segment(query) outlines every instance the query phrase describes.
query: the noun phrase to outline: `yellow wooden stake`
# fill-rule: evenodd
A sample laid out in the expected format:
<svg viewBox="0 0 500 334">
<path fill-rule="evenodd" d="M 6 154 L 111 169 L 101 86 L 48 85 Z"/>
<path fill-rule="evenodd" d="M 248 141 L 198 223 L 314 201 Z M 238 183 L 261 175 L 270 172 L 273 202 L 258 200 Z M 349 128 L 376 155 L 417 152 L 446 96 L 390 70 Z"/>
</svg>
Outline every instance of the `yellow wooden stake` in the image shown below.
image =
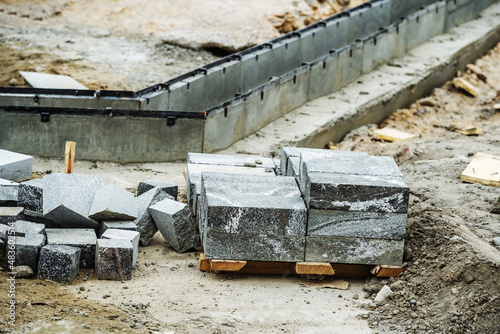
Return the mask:
<svg viewBox="0 0 500 334">
<path fill-rule="evenodd" d="M 75 152 L 76 146 L 76 142 L 71 141 L 67 141 L 66 143 L 65 150 L 65 174 L 69 174 L 73 173 L 74 167 Z"/>
</svg>

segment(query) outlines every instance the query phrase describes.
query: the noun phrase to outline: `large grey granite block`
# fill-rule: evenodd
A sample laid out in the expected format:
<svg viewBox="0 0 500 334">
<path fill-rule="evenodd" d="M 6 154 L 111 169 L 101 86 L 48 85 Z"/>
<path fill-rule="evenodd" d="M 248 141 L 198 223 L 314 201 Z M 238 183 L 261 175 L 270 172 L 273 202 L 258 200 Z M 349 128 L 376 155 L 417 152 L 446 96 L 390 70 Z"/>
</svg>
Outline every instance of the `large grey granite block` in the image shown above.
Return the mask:
<svg viewBox="0 0 500 334">
<path fill-rule="evenodd" d="M 178 192 L 178 187 L 175 183 L 168 182 L 161 180 L 146 180 L 148 181 L 143 181 L 139 183 L 138 187 L 137 196 L 139 196 L 148 191 L 156 187 L 160 188 L 162 190 L 173 197 L 176 201 L 177 200 Z"/>
<path fill-rule="evenodd" d="M 139 246 L 140 233 L 136 231 L 132 231 L 113 229 L 108 229 L 101 235 L 101 239 L 121 239 L 130 241 L 133 247 L 133 260 L 132 267 L 135 267 L 137 261 Z"/>
<path fill-rule="evenodd" d="M 38 212 L 43 212 L 43 179 L 34 179 L 24 182 L 20 183 L 18 195 L 19 199 L 19 206 L 31 211 Z"/>
<path fill-rule="evenodd" d="M 263 168 L 268 172 L 274 172 L 274 163 L 272 159 L 258 156 L 250 155 L 219 155 L 215 154 L 193 153 L 188 153 L 188 158 L 187 160 L 188 164 L 220 165 L 223 166 L 238 166 L 242 167 Z"/>
<path fill-rule="evenodd" d="M 77 276 L 79 272 L 80 256 L 81 252 L 80 248 L 61 245 L 46 245 L 41 249 L 39 258 L 38 269 L 38 273 L 37 275 L 38 279 L 47 279 L 56 282 L 69 284 Z"/>
<path fill-rule="evenodd" d="M 46 228 L 57 228 L 61 227 L 59 224 L 45 217 L 42 212 L 37 212 L 28 210 L 24 210 L 23 215 L 23 219 L 32 222 L 42 224 L 44 224 Z"/>
<path fill-rule="evenodd" d="M 23 218 L 23 214 L 24 208 L 18 207 L 0 207 L 0 224 L 7 224 L 13 222 L 17 220 L 21 220 Z"/>
<path fill-rule="evenodd" d="M 64 227 L 75 228 L 91 228 L 95 229 L 99 228 L 99 223 L 88 217 L 96 192 L 106 184 L 102 179 L 95 175 L 71 174 L 51 174 L 44 177 L 43 208 L 43 212 L 44 216 Z"/>
<path fill-rule="evenodd" d="M 95 260 L 95 270 L 98 279 L 109 280 L 130 280 L 132 275 L 133 263 L 133 247 L 130 241 L 121 239 L 98 239 Z"/>
<path fill-rule="evenodd" d="M 46 243 L 46 239 L 45 235 L 41 234 L 34 234 L 30 235 L 27 235 L 23 237 L 15 237 L 15 262 L 14 267 L 23 266 L 29 266 L 36 274 L 38 267 L 38 258 L 40 250 Z"/>
<path fill-rule="evenodd" d="M 402 264 L 404 247 L 404 240 L 366 239 L 368 238 L 351 238 L 327 236 L 307 236 L 306 241 L 305 262 L 321 262 L 351 264 L 382 265 L 393 265 L 398 266 Z"/>
<path fill-rule="evenodd" d="M 96 248 L 96 243 L 97 237 L 95 231 L 92 229 L 52 229 L 50 228 L 45 230 L 47 237 L 47 243 L 49 244 L 70 246 L 80 248 L 81 252 L 80 261 L 80 268 L 85 269 L 90 269 L 94 268 L 94 264 Z"/>
<path fill-rule="evenodd" d="M 169 199 L 165 199 L 150 207 L 149 210 L 157 226 L 167 243 L 178 252 L 182 253 L 190 249 L 198 247 L 201 245 L 198 231 L 188 206 L 185 204 Z"/>
<path fill-rule="evenodd" d="M 115 229 L 131 231 L 138 231 L 138 226 L 132 221 L 103 221 L 100 226 L 99 235 L 102 235 L 106 230 L 111 229 Z"/>
<path fill-rule="evenodd" d="M 18 204 L 18 196 L 19 184 L 10 180 L 0 179 L 0 206 L 17 206 Z"/>
<path fill-rule="evenodd" d="M 29 221 L 19 220 L 14 223 L 14 230 L 18 233 L 25 235 L 44 234 L 45 236 L 45 225 L 31 222 Z"/>
<path fill-rule="evenodd" d="M 33 161 L 33 157 L 26 155 L 0 149 L 0 178 L 17 182 L 28 180 L 31 178 L 32 169 Z"/>
<path fill-rule="evenodd" d="M 138 212 L 138 207 L 133 194 L 115 184 L 109 184 L 97 190 L 90 209 L 89 217 L 96 220 L 133 220 L 137 218 Z"/>
<path fill-rule="evenodd" d="M 214 259 L 261 261 L 300 262 L 304 261 L 305 237 L 301 235 L 261 235 L 248 233 L 246 234 L 238 234 L 214 231 L 206 231 L 203 243 L 205 255 L 209 258 Z"/>
<path fill-rule="evenodd" d="M 407 215 L 402 213 L 386 213 L 366 212 L 344 211 L 324 210 L 310 209 L 308 217 L 307 235 L 349 237 L 384 239 L 391 239 L 400 240 L 404 238 L 406 229 Z"/>
<path fill-rule="evenodd" d="M 138 210 L 138 218 L 134 222 L 137 226 L 140 233 L 140 244 L 143 246 L 148 246 L 158 229 L 149 211 L 149 207 L 166 198 L 173 199 L 173 197 L 165 192 L 158 188 L 154 188 L 135 198 L 137 204 Z"/>
<path fill-rule="evenodd" d="M 307 177 L 304 198 L 308 208 L 330 210 L 376 212 L 399 213 L 406 213 L 408 209 L 409 192 L 409 188 L 402 177 L 384 176 L 356 175 L 319 173 L 310 173 Z"/>
</svg>

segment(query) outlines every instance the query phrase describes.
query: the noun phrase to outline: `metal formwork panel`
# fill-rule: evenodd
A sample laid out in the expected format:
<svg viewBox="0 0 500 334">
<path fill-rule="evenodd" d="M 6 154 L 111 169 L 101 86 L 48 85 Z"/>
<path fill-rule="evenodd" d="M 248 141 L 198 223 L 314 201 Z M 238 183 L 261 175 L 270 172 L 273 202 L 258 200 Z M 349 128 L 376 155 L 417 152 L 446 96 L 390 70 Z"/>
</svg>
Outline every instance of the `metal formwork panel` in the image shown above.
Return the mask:
<svg viewBox="0 0 500 334">
<path fill-rule="evenodd" d="M 280 76 L 296 68 L 301 65 L 301 42 L 300 37 L 294 36 L 275 42 L 273 42 L 273 46 L 272 50 L 273 54 L 272 65 L 272 76 Z"/>
<path fill-rule="evenodd" d="M 361 5 L 352 9 L 350 12 L 350 25 L 348 43 L 351 44 L 355 42 L 356 40 L 361 39 L 365 37 L 371 33 L 365 30 L 365 22 L 371 20 L 371 13 L 368 6 Z"/>
<path fill-rule="evenodd" d="M 264 126 L 280 117 L 276 112 L 280 107 L 280 102 L 278 85 L 281 83 L 278 79 L 260 87 L 249 94 L 244 102 L 245 108 L 243 123 L 242 123 L 244 127 L 243 132 L 245 136 L 256 132 Z"/>
<path fill-rule="evenodd" d="M 363 68 L 362 73 L 368 73 L 372 71 L 380 65 L 387 62 L 392 56 L 392 51 L 396 45 L 395 41 L 396 37 L 396 33 L 395 30 L 384 30 L 384 31 L 374 35 L 368 38 L 363 41 Z"/>
<path fill-rule="evenodd" d="M 141 110 L 168 110 L 169 106 L 169 90 L 163 89 L 143 95 L 142 98 Z"/>
<path fill-rule="evenodd" d="M 404 0 L 391 0 L 391 10 L 390 8 L 391 15 L 391 22 L 394 23 L 411 14 L 419 10 L 422 5 L 422 0 L 410 0 L 412 1 Z"/>
<path fill-rule="evenodd" d="M 476 13 L 478 13 L 491 5 L 494 2 L 491 0 L 476 0 Z"/>
<path fill-rule="evenodd" d="M 460 24 L 470 20 L 476 16 L 476 0 L 447 0 L 447 4 L 446 7 L 447 11 L 446 16 L 445 31 L 447 31 L 453 27 Z"/>
<path fill-rule="evenodd" d="M 338 68 L 336 84 L 336 88 L 344 87 L 353 82 L 359 77 L 362 72 L 363 52 L 362 43 L 355 43 L 338 51 Z"/>
<path fill-rule="evenodd" d="M 270 77 L 272 76 L 273 52 L 271 48 L 271 44 L 268 46 L 263 46 L 263 48 L 246 55 L 242 56 L 241 64 L 242 72 L 242 93 L 245 93 L 269 81 Z"/>
<path fill-rule="evenodd" d="M 16 94 L 3 94 L 0 99 L 0 106 L 11 106 L 15 107 L 22 106 L 28 106 L 54 108 L 78 108 L 101 109 L 109 108 L 110 109 L 122 109 L 139 110 L 141 105 L 140 99 L 116 98 L 79 97 L 73 95 L 61 96 L 57 95 L 31 94 L 22 95 Z"/>
<path fill-rule="evenodd" d="M 185 102 L 188 98 L 188 88 L 186 82 L 179 81 L 174 83 L 169 86 L 169 95 L 168 110 L 176 111 L 187 110 L 185 107 L 187 103 Z"/>
<path fill-rule="evenodd" d="M 378 32 L 381 27 L 385 27 L 389 25 L 391 21 L 390 8 L 390 1 L 386 0 L 376 1 L 366 3 L 357 11 L 358 15 L 353 16 L 353 25 L 351 32 L 354 34 L 351 43 L 357 39 L 364 39 Z"/>
<path fill-rule="evenodd" d="M 349 18 L 350 18 L 348 13 L 341 13 L 335 17 L 330 20 L 326 20 L 326 41 L 327 45 L 326 47 L 330 50 L 336 50 L 344 47 L 349 44 L 348 41 L 349 38 L 351 25 L 350 26 Z"/>
<path fill-rule="evenodd" d="M 431 5 L 422 10 L 408 16 L 405 24 L 406 26 L 405 31 L 406 49 L 407 51 L 425 42 L 430 38 L 442 33 L 444 29 L 445 15 L 444 5 L 440 4 Z"/>
<path fill-rule="evenodd" d="M 336 51 L 331 54 L 326 56 L 314 63 L 310 65 L 310 77 L 309 100 L 313 100 L 322 96 L 327 95 L 335 91 L 337 79 L 338 65 L 338 54 Z"/>
<path fill-rule="evenodd" d="M 302 50 L 301 61 L 303 63 L 310 63 L 320 58 L 329 52 L 330 48 L 328 47 L 327 38 L 327 31 L 323 25 L 306 31 L 302 33 L 301 38 L 301 52 Z"/>
<path fill-rule="evenodd" d="M 294 71 L 287 73 L 281 77 L 279 85 L 277 88 L 279 91 L 279 108 L 273 112 L 278 116 L 282 116 L 291 111 L 301 106 L 309 100 L 309 93 L 310 75 L 309 66 L 302 66 Z"/>
</svg>

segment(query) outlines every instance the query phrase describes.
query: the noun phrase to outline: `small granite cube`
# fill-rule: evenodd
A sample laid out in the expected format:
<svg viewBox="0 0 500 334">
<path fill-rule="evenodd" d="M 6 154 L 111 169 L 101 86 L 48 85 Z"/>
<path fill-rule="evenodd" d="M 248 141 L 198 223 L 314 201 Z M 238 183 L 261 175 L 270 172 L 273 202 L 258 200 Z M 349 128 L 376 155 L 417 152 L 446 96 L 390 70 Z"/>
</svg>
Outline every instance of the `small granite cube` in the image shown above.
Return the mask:
<svg viewBox="0 0 500 334">
<path fill-rule="evenodd" d="M 135 267 L 137 260 L 139 247 L 139 243 L 140 233 L 135 231 L 131 231 L 112 229 L 108 229 L 101 235 L 101 239 L 122 239 L 130 241 L 133 247 L 133 262 L 132 266 Z"/>
<path fill-rule="evenodd" d="M 23 219 L 23 216 L 24 208 L 18 207 L 0 207 L 0 224 L 4 224 L 5 225 L 15 221 Z"/>
<path fill-rule="evenodd" d="M 86 228 L 99 229 L 99 223 L 88 217 L 96 192 L 105 185 L 104 181 L 96 175 L 70 174 L 51 174 L 44 177 L 43 208 L 43 212 L 44 216 L 64 227 L 73 228 Z"/>
<path fill-rule="evenodd" d="M 182 253 L 190 249 L 201 246 L 199 234 L 188 206 L 185 204 L 169 199 L 165 199 L 150 207 L 149 210 L 157 226 L 167 243 L 178 252 Z"/>
<path fill-rule="evenodd" d="M 173 197 L 176 201 L 177 200 L 178 192 L 178 187 L 175 183 L 168 182 L 161 180 L 146 180 L 148 181 L 143 181 L 139 183 L 138 187 L 137 196 L 139 196 L 148 191 L 152 189 L 157 187 Z"/>
<path fill-rule="evenodd" d="M 19 185 L 19 206 L 31 211 L 38 212 L 43 212 L 43 179 L 35 179 L 23 182 Z"/>
<path fill-rule="evenodd" d="M 142 246 L 146 246 L 150 244 L 151 240 L 158 230 L 158 229 L 154 221 L 149 212 L 149 207 L 164 199 L 168 198 L 173 199 L 173 197 L 165 192 L 158 188 L 154 188 L 139 196 L 135 198 L 137 204 L 138 210 L 138 218 L 134 222 L 137 226 L 140 233 L 140 243 Z"/>
<path fill-rule="evenodd" d="M 96 220 L 133 220 L 137 218 L 138 212 L 137 204 L 134 199 L 134 195 L 126 190 L 114 184 L 109 184 L 96 191 L 89 214 L 89 217 Z"/>
<path fill-rule="evenodd" d="M 34 157 L 26 155 L 0 149 L 0 178 L 17 182 L 28 180 L 31 178 L 32 168 Z"/>
<path fill-rule="evenodd" d="M 81 250 L 80 261 L 80 268 L 85 269 L 90 269 L 94 268 L 95 255 L 96 249 L 96 243 L 97 237 L 95 231 L 92 229 L 54 229 L 50 228 L 45 230 L 47 237 L 47 244 L 64 245 L 78 248 Z"/>
<path fill-rule="evenodd" d="M 125 280 L 130 280 L 132 276 L 133 252 L 133 246 L 129 240 L 117 239 L 97 239 L 97 245 L 95 263 L 95 270 L 98 279 L 107 280 L 116 280 L 120 281 Z"/>
<path fill-rule="evenodd" d="M 61 245 L 46 245 L 41 249 L 39 258 L 37 279 L 47 279 L 56 282 L 69 284 L 77 276 L 79 272 L 80 255 L 81 251 L 80 248 Z"/>
<path fill-rule="evenodd" d="M 46 243 L 46 239 L 45 235 L 41 234 L 35 234 L 31 235 L 27 235 L 23 237 L 15 237 L 15 262 L 14 267 L 23 266 L 29 266 L 36 274 L 38 267 L 38 258 L 40 250 Z"/>
<path fill-rule="evenodd" d="M 17 206 L 18 204 L 18 196 L 19 184 L 10 180 L 0 179 L 0 206 L 10 207 L 11 206 Z"/>
<path fill-rule="evenodd" d="M 132 221 L 103 221 L 100 226 L 99 235 L 102 235 L 106 230 L 111 229 L 115 229 L 131 231 L 138 231 L 138 228 L 136 224 Z"/>
</svg>

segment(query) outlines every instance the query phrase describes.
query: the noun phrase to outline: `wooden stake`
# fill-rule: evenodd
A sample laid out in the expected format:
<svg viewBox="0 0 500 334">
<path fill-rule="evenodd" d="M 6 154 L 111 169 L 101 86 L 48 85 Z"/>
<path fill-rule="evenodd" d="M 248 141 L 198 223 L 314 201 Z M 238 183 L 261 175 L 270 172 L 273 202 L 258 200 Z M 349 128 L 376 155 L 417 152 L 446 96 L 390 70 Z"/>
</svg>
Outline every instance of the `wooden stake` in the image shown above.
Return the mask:
<svg viewBox="0 0 500 334">
<path fill-rule="evenodd" d="M 297 274 L 323 275 L 334 275 L 335 273 L 334 269 L 332 267 L 329 263 L 323 263 L 303 262 L 297 262 L 295 268 Z"/>
<path fill-rule="evenodd" d="M 65 150 L 65 174 L 69 174 L 73 173 L 74 167 L 75 152 L 76 146 L 76 142 L 71 141 L 67 141 L 66 143 Z"/>
</svg>

